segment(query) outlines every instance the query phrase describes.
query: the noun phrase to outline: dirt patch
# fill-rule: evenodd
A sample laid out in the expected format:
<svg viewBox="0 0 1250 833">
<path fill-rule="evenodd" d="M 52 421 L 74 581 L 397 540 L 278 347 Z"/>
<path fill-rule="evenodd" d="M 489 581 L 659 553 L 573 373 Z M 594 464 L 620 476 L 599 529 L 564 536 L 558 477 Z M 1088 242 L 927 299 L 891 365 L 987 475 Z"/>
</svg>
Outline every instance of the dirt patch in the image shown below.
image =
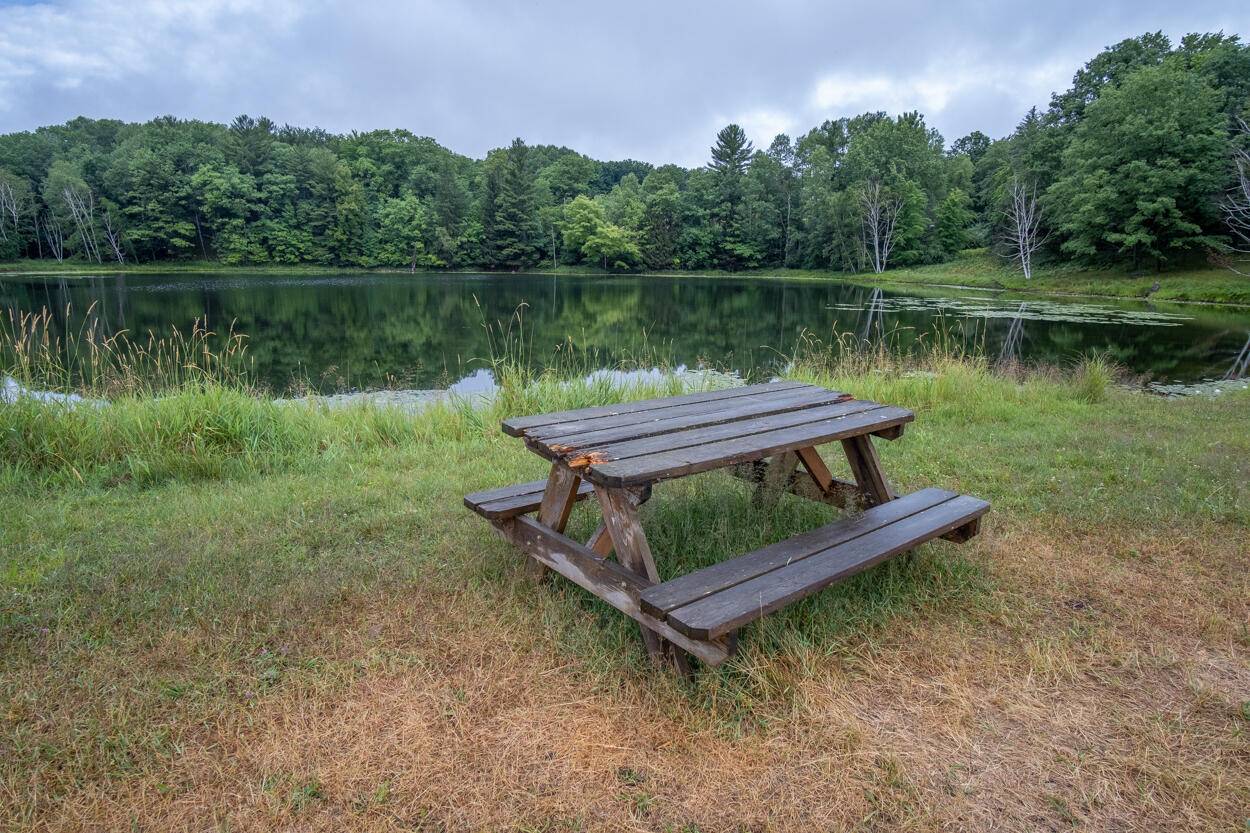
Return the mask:
<svg viewBox="0 0 1250 833">
<path fill-rule="evenodd" d="M 819 646 L 784 663 L 791 689 L 749 727 L 717 722 L 696 694 L 670 679 L 626 672 L 605 675 L 578 657 L 560 656 L 532 612 L 503 609 L 483 594 L 442 597 L 426 593 L 384 600 L 334 625 L 326 639 L 336 662 L 355 662 L 351 678 L 332 685 L 293 683 L 221 715 L 158 772 L 86 786 L 39 817 L 43 829 L 260 830 L 948 830 L 1239 830 L 1250 805 L 1250 661 L 1245 554 L 1232 529 L 1149 536 L 1130 530 L 1082 530 L 1051 522 L 993 528 L 973 545 L 973 557 L 988 561 L 996 589 L 983 606 L 901 619 L 839 657 L 821 655 Z"/>
</svg>

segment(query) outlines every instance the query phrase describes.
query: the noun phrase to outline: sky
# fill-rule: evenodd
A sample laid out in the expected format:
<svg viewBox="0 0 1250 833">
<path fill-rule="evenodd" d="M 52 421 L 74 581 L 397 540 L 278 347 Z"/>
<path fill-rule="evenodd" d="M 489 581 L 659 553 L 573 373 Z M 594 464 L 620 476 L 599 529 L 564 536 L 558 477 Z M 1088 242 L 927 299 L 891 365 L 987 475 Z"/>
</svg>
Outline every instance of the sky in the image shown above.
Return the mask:
<svg viewBox="0 0 1250 833">
<path fill-rule="evenodd" d="M 1147 31 L 1162 30 L 1175 40 L 1188 31 L 1226 31 L 1250 37 L 1250 2 L 1118 0 L 1022 4 L 1002 2 L 758 2 L 671 0 L 468 2 L 410 0 L 86 0 L 0 0 L 0 134 L 58 123 L 80 115 L 140 122 L 164 114 L 226 123 L 240 112 L 337 132 L 397 127 L 434 138 L 454 151 L 478 157 L 520 135 L 526 142 L 565 145 L 596 158 L 703 165 L 717 130 L 733 120 L 762 148 L 780 131 L 798 136 L 827 119 L 874 110 L 920 110 L 949 142 L 977 128 L 993 137 L 1007 135 L 1031 105 L 1045 106 L 1052 91 L 1066 88 L 1077 68 L 1107 45 Z"/>
</svg>

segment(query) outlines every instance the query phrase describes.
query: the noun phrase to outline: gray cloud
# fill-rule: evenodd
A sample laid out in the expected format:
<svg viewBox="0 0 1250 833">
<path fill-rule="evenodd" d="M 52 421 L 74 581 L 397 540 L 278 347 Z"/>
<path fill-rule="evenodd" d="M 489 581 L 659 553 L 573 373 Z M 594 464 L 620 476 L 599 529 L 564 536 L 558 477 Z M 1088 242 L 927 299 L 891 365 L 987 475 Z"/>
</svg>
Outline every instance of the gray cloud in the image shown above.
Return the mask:
<svg viewBox="0 0 1250 833">
<path fill-rule="evenodd" d="M 1008 133 L 1029 105 L 1045 105 L 1051 91 L 1065 87 L 1076 68 L 1105 45 L 1144 31 L 1162 29 L 1175 38 L 1188 31 L 1246 31 L 1250 16 L 1243 2 L 1058 2 L 1021 13 L 1014 4 L 887 2 L 637 2 L 600 5 L 552 0 L 531 3 L 333 2 L 326 0 L 89 0 L 9 5 L 0 0 L 0 132 L 32 128 L 81 115 L 143 120 L 166 113 L 225 122 L 241 111 L 337 131 L 401 126 L 476 157 L 518 135 L 530 142 L 564 144 L 600 158 L 632 157 L 654 162 L 702 163 L 715 130 L 730 120 L 741 122 L 758 145 L 766 145 L 778 129 L 798 134 L 828 118 L 876 109 L 919 109 L 950 140 L 978 128 L 994 136 Z"/>
</svg>

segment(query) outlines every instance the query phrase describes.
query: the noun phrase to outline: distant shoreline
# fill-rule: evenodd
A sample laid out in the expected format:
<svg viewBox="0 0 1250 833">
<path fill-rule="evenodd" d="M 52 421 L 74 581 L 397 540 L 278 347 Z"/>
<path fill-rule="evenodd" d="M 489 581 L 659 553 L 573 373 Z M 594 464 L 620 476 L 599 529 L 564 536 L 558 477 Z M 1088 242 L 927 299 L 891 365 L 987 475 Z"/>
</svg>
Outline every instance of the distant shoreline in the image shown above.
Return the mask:
<svg viewBox="0 0 1250 833">
<path fill-rule="evenodd" d="M 368 274 L 403 275 L 508 274 L 562 277 L 614 277 L 623 275 L 660 278 L 693 277 L 764 280 L 832 281 L 870 286 L 921 286 L 952 289 L 1002 291 L 1026 294 L 1250 307 L 1250 280 L 1225 269 L 1213 267 L 1136 275 L 1114 270 L 1087 270 L 1064 266 L 1040 269 L 1029 282 L 988 254 L 977 252 L 940 264 L 892 269 L 879 275 L 812 269 L 765 269 L 734 272 L 707 270 L 666 270 L 619 273 L 581 267 L 533 268 L 512 272 L 474 268 L 409 272 L 405 269 L 295 265 L 228 265 L 204 261 L 133 264 L 62 264 L 55 267 L 28 261 L 0 265 L 0 280 L 19 278 L 77 278 L 117 274 L 221 274 L 271 276 L 302 276 Z"/>
</svg>

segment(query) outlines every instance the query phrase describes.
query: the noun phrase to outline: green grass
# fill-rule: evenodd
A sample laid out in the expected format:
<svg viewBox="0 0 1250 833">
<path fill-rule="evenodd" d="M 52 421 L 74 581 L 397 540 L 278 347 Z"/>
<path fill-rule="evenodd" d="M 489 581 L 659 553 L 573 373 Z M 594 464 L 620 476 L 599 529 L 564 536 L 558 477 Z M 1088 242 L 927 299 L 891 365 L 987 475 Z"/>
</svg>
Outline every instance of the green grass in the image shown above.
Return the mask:
<svg viewBox="0 0 1250 833">
<path fill-rule="evenodd" d="M 443 404 L 415 417 L 364 407 L 336 410 L 276 404 L 242 390 L 211 385 L 122 398 L 106 408 L 0 405 L 0 716 L 0 777 L 27 808 L 32 783 L 42 797 L 71 794 L 83 784 L 153 776 L 174 763 L 205 725 L 236 720 L 255 704 L 296 689 L 333 702 L 354 680 L 378 672 L 424 675 L 433 659 L 419 641 L 359 649 L 335 623 L 355 620 L 413 593 L 501 624 L 518 642 L 511 651 L 555 650 L 589 694 L 645 689 L 647 703 L 691 728 L 731 737 L 788 725 L 805 705 L 806 680 L 831 663 L 861 669 L 906 621 L 1002 619 L 1026 645 L 1031 639 L 1028 594 L 1002 596 L 994 571 L 964 548 L 925 546 L 912 563 L 889 564 L 770 617 L 746 631 L 740 656 L 688 685 L 648 673 L 634 624 L 566 582 L 537 591 L 524 581 L 517 556 L 460 505 L 466 492 L 544 476 L 544 463 L 497 429 L 501 417 L 670 393 L 670 387 L 563 384 L 550 375 L 513 385 L 488 409 Z M 794 371 L 801 378 L 916 410 L 917 419 L 898 442 L 877 444 L 900 491 L 935 485 L 986 497 L 994 504 L 992 522 L 1003 529 L 1061 527 L 1092 536 L 1110 528 L 1220 536 L 1250 526 L 1250 395 L 1166 401 L 1114 388 L 1107 367 L 1093 360 L 1072 371 L 1004 376 L 969 358 L 860 359 L 815 350 Z M 678 574 L 827 521 L 833 510 L 787 497 L 773 510 L 756 509 L 740 481 L 716 472 L 659 486 L 643 517 L 664 575 Z M 286 774 L 268 790 L 292 807 L 321 801 L 322 786 L 310 776 Z M 587 537 L 597 520 L 588 501 L 577 508 L 569 530 Z M 478 650 L 467 630 L 449 650 Z"/>
<path fill-rule="evenodd" d="M 1074 295 L 1242 305 L 1250 305 L 1250 279 L 1226 269 L 1213 267 L 1180 269 L 1161 272 L 1146 270 L 1135 272 L 1123 269 L 1086 269 L 1068 265 L 1045 265 L 1037 268 L 1030 279 L 984 250 L 970 250 L 945 263 L 915 267 L 893 268 L 880 275 L 813 270 L 762 270 L 753 274 L 760 276 L 850 281 L 874 285 L 949 285 L 1053 295 Z"/>
</svg>

